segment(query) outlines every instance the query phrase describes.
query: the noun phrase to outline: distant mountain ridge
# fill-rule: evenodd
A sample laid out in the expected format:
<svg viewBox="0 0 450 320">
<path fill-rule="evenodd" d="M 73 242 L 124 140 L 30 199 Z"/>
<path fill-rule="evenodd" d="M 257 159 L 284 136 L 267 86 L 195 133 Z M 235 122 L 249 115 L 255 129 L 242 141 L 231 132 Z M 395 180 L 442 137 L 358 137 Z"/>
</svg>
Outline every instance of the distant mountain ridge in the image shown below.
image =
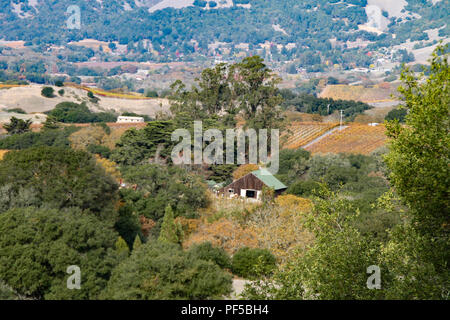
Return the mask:
<svg viewBox="0 0 450 320">
<path fill-rule="evenodd" d="M 62 44 L 89 38 L 126 45 L 145 46 L 139 50 L 147 57 L 151 55 L 173 59 L 194 54 L 205 54 L 222 43 L 228 44 L 232 55 L 243 49 L 250 51 L 257 47 L 265 50 L 265 54 L 281 54 L 285 59 L 298 58 L 306 52 L 331 52 L 321 62 L 339 63 L 347 58 L 341 54 L 352 51 L 348 44 L 358 41 L 365 41 L 364 47 L 368 50 L 377 50 L 384 47 L 389 48 L 407 41 L 434 41 L 428 37 L 427 30 L 437 30 L 441 38 L 448 38 L 450 27 L 447 22 L 450 11 L 449 0 L 403 0 L 397 1 L 373 0 L 300 0 L 219 0 L 213 1 L 191 0 L 12 0 L 0 3 L 0 37 L 4 40 L 25 40 L 27 45 Z M 68 16 L 67 8 L 72 5 L 79 5 L 81 13 L 81 29 L 67 29 Z M 215 50 L 213 54 L 222 55 L 224 50 Z M 356 45 L 357 50 L 364 46 Z M 359 60 L 365 59 L 362 55 Z"/>
</svg>

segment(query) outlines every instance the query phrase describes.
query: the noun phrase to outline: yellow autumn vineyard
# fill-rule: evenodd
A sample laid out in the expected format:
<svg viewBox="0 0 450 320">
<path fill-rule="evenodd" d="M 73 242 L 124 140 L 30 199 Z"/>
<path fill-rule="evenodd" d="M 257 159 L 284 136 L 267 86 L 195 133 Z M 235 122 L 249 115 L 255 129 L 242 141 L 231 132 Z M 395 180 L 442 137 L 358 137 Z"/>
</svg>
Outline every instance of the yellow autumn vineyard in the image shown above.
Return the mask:
<svg viewBox="0 0 450 320">
<path fill-rule="evenodd" d="M 341 131 L 338 130 L 314 144 L 306 148 L 304 148 L 314 154 L 317 153 L 340 153 L 369 154 L 386 143 L 387 138 L 385 134 L 385 126 L 383 125 L 373 126 L 356 124 L 352 124 Z"/>
<path fill-rule="evenodd" d="M 292 149 L 296 149 L 301 147 L 305 145 L 338 125 L 337 123 L 330 123 L 308 122 L 295 122 L 289 129 L 290 132 L 285 133 L 284 136 L 288 138 L 283 148 Z"/>
</svg>

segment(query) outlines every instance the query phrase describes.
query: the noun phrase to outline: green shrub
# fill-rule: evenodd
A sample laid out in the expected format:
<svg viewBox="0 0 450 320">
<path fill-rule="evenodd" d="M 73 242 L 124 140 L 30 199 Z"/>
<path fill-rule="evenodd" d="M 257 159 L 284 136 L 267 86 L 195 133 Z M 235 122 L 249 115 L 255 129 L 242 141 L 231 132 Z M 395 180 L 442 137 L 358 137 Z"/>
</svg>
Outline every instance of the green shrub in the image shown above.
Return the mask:
<svg viewBox="0 0 450 320">
<path fill-rule="evenodd" d="M 19 119 L 15 117 L 11 117 L 10 122 L 11 123 L 3 124 L 3 128 L 9 133 L 7 134 L 15 135 L 25 133 L 30 131 L 30 127 L 32 123 L 33 122 L 29 119 L 25 120 Z"/>
<path fill-rule="evenodd" d="M 201 0 L 195 0 L 193 4 L 194 6 L 198 6 L 203 8 L 206 7 L 207 3 L 207 1 Z"/>
<path fill-rule="evenodd" d="M 94 154 L 97 154 L 104 158 L 109 158 L 111 151 L 108 147 L 100 145 L 93 144 L 91 144 L 87 146 L 87 151 Z"/>
<path fill-rule="evenodd" d="M 207 261 L 211 261 L 214 262 L 222 268 L 231 268 L 231 259 L 225 250 L 221 248 L 213 247 L 210 242 L 206 242 L 199 244 L 195 245 L 190 248 L 189 253 L 194 259 L 199 259 Z"/>
<path fill-rule="evenodd" d="M 7 109 L 6 112 L 11 113 L 27 114 L 28 113 L 24 110 L 20 108 L 10 108 L 12 109 Z"/>
<path fill-rule="evenodd" d="M 48 112 L 48 116 L 52 116 L 56 121 L 64 123 L 83 123 L 106 122 L 116 122 L 116 115 L 112 113 L 107 112 L 103 112 L 95 113 L 89 110 L 85 103 L 78 104 L 73 102 L 63 102 L 56 105 L 54 109 Z"/>
<path fill-rule="evenodd" d="M 395 75 L 390 75 L 383 80 L 386 82 L 392 82 L 396 80 L 397 78 L 397 76 Z"/>
<path fill-rule="evenodd" d="M 305 181 L 298 181 L 289 186 L 286 192 L 289 194 L 292 194 L 298 196 L 310 196 L 314 194 L 314 190 L 318 191 L 320 188 L 320 184 L 315 181 L 311 180 L 307 180 Z"/>
<path fill-rule="evenodd" d="M 146 97 L 156 98 L 158 97 L 158 93 L 154 90 L 148 90 L 145 94 Z"/>
<path fill-rule="evenodd" d="M 14 292 L 7 286 L 0 281 L 0 300 L 14 300 L 15 298 Z"/>
<path fill-rule="evenodd" d="M 206 186 L 202 183 L 202 178 L 189 172 L 182 168 L 174 166 L 166 166 L 151 164 L 123 167 L 121 171 L 123 179 L 131 184 L 135 184 L 139 187 L 135 190 L 125 188 L 120 190 L 121 200 L 134 212 L 139 212 L 148 218 L 153 220 L 158 224 L 151 230 L 157 234 L 161 225 L 166 208 L 169 203 L 174 212 L 174 217 L 183 216 L 189 218 L 197 218 L 197 209 L 207 207 L 208 203 L 208 199 L 206 195 Z"/>
<path fill-rule="evenodd" d="M 397 120 L 401 123 L 403 123 L 405 122 L 405 118 L 407 114 L 407 110 L 402 108 L 403 109 L 397 109 L 399 108 L 391 110 L 386 116 L 385 119 L 387 121 Z"/>
<path fill-rule="evenodd" d="M 54 96 L 54 89 L 51 87 L 44 87 L 41 91 L 41 95 L 47 98 L 53 98 Z"/>
<path fill-rule="evenodd" d="M 255 249 L 244 247 L 237 251 L 234 255 L 232 259 L 232 272 L 237 275 L 246 278 L 252 278 L 257 276 L 261 274 L 268 275 L 274 271 L 276 267 L 276 258 L 271 252 L 266 249 Z"/>
<path fill-rule="evenodd" d="M 178 245 L 156 241 L 148 241 L 137 250 L 133 250 L 129 258 L 125 259 L 120 265 L 115 268 L 104 293 L 104 298 L 109 299 L 132 300 L 138 300 L 207 299 L 221 298 L 231 292 L 232 284 L 231 275 L 219 268 L 215 263 L 194 258 L 184 251 Z"/>
<path fill-rule="evenodd" d="M 12 135 L 0 140 L 0 149 L 17 150 L 40 146 L 50 146 L 59 147 L 70 148 L 70 142 L 68 138 L 70 135 L 80 129 L 74 126 L 70 126 L 60 130 L 52 129 L 44 130 L 40 132 L 28 132 L 20 134 Z"/>
<path fill-rule="evenodd" d="M 332 166 L 328 168 L 327 173 L 323 177 L 324 182 L 332 189 L 337 189 L 341 184 L 344 185 L 349 182 L 354 182 L 358 181 L 358 170 L 354 167 L 348 167 Z"/>
</svg>

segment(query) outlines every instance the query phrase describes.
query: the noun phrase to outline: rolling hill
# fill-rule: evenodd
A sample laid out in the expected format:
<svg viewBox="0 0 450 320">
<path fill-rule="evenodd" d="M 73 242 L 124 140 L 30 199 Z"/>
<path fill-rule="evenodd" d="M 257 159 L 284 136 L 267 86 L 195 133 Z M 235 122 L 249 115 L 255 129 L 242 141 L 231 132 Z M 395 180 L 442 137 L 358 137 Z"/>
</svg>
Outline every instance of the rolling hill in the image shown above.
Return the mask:
<svg viewBox="0 0 450 320">
<path fill-rule="evenodd" d="M 165 99 L 125 99 L 118 97 L 114 97 L 99 96 L 100 100 L 96 103 L 91 102 L 87 96 L 87 91 L 79 88 L 69 87 L 62 87 L 65 91 L 63 96 L 57 95 L 53 98 L 46 98 L 41 95 L 42 85 L 32 85 L 28 86 L 23 86 L 0 90 L 0 100 L 1 108 L 21 108 L 28 113 L 40 113 L 51 110 L 59 103 L 69 101 L 78 103 L 85 102 L 92 111 L 104 111 L 113 110 L 117 112 L 125 112 L 125 111 L 148 115 L 154 117 L 158 111 L 168 111 L 168 101 Z M 0 121 L 9 121 L 5 117 L 1 117 Z M 55 92 L 62 89 L 54 86 Z"/>
</svg>

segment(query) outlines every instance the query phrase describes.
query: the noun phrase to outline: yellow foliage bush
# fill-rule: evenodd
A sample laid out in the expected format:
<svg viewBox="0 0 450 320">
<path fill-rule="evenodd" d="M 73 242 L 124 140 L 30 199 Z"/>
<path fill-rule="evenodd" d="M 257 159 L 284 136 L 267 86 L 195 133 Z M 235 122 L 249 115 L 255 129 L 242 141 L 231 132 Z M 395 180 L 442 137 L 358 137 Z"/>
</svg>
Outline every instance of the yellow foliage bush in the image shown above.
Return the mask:
<svg viewBox="0 0 450 320">
<path fill-rule="evenodd" d="M 104 168 L 107 173 L 117 180 L 118 180 L 121 178 L 120 173 L 117 168 L 117 164 L 114 162 L 107 159 L 103 158 L 98 155 L 95 155 L 98 164 L 99 164 Z"/>
<path fill-rule="evenodd" d="M 5 155 L 5 154 L 9 152 L 9 150 L 0 150 L 0 160 L 2 160 Z"/>
<path fill-rule="evenodd" d="M 281 207 L 288 210 L 297 210 L 301 212 L 308 212 L 311 210 L 312 206 L 312 201 L 308 199 L 289 194 L 285 194 L 287 195 L 281 195 L 275 199 L 275 203 L 277 204 Z"/>
<path fill-rule="evenodd" d="M 198 230 L 201 220 L 199 219 L 190 219 L 180 216 L 175 219 L 175 222 L 181 225 L 184 235 L 185 238 L 189 237 L 189 235 Z"/>
<path fill-rule="evenodd" d="M 183 245 L 187 248 L 195 244 L 209 241 L 215 246 L 221 247 L 231 254 L 243 246 L 265 248 L 271 251 L 281 263 L 286 262 L 289 257 L 293 255 L 296 249 L 304 249 L 312 243 L 313 237 L 311 233 L 304 228 L 305 218 L 312 208 L 311 200 L 291 195 L 280 195 L 271 205 L 248 203 L 235 199 L 214 198 L 210 207 L 206 210 L 200 212 L 201 218 L 195 221 L 186 221 L 181 224 L 191 223 L 195 226 L 186 238 Z"/>
<path fill-rule="evenodd" d="M 208 241 L 214 246 L 223 248 L 225 250 L 230 254 L 234 254 L 238 249 L 245 246 L 255 248 L 258 246 L 258 240 L 256 234 L 250 230 L 242 228 L 238 223 L 223 218 L 212 223 L 206 223 L 199 226 L 197 232 L 191 235 L 183 244 L 184 248 L 189 248 L 190 246 Z"/>
<path fill-rule="evenodd" d="M 97 126 L 89 126 L 81 129 L 71 134 L 69 138 L 72 148 L 81 150 L 85 150 L 88 145 L 92 144 L 101 145 L 106 135 L 105 131 L 101 127 Z"/>
<path fill-rule="evenodd" d="M 235 180 L 239 179 L 244 176 L 254 171 L 259 169 L 259 166 L 255 164 L 244 164 L 239 167 L 233 172 L 233 179 Z"/>
<path fill-rule="evenodd" d="M 129 129 L 128 127 L 124 127 L 122 128 L 111 128 L 111 133 L 103 138 L 102 145 L 107 147 L 112 150 L 115 148 L 116 144 L 120 139 L 123 134 Z"/>
<path fill-rule="evenodd" d="M 310 200 L 291 195 L 283 195 L 276 198 L 275 203 L 270 206 L 262 207 L 254 212 L 250 217 L 247 223 L 248 230 L 256 234 L 258 241 L 258 246 L 269 250 L 276 256 L 280 263 L 285 263 L 288 259 L 299 248 L 305 249 L 308 245 L 312 243 L 313 236 L 304 226 L 306 215 L 311 209 L 312 205 Z"/>
</svg>

